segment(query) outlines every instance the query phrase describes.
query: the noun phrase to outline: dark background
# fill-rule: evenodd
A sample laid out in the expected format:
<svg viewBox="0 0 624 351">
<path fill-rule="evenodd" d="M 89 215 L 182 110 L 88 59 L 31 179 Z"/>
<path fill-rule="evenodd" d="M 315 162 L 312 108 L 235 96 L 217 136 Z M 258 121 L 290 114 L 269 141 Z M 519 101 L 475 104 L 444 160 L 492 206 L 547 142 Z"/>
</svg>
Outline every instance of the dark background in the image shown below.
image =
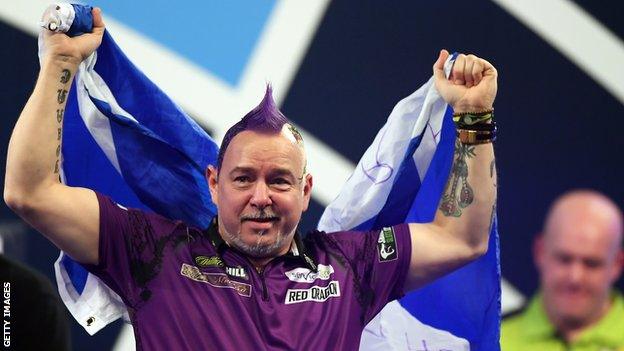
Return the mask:
<svg viewBox="0 0 624 351">
<path fill-rule="evenodd" d="M 495 104 L 499 133 L 496 149 L 499 178 L 499 197 L 498 208 L 503 276 L 523 293 L 530 294 L 537 288 L 537 279 L 530 253 L 531 240 L 541 227 L 545 212 L 553 199 L 566 190 L 579 187 L 595 189 L 606 194 L 624 208 L 623 157 L 624 106 L 559 52 L 493 2 L 446 0 L 409 2 L 335 1 L 330 4 L 313 41 L 282 107 L 287 116 L 354 162 L 358 160 L 384 122 L 395 103 L 412 92 L 431 76 L 431 67 L 440 48 L 478 54 L 493 63 L 499 71 L 499 93 Z M 0 21 L 0 77 L 2 81 L 0 88 L 0 154 L 5 155 L 10 132 L 34 84 L 38 70 L 36 39 Z M 5 254 L 25 262 L 53 279 L 52 264 L 59 252 L 35 231 L 8 225 L 20 222 L 4 204 L 0 209 L 3 232 L 10 231 L 5 244 Z M 622 40 L 624 33 L 624 2 L 577 0 L 578 4 L 609 28 Z M 75 349 L 106 350 L 111 348 L 120 322 L 91 338 L 74 322 L 72 332 Z M 323 208 L 315 202 L 302 223 L 303 228 L 313 228 Z M 623 289 L 624 283 L 621 278 L 618 286 Z"/>
</svg>

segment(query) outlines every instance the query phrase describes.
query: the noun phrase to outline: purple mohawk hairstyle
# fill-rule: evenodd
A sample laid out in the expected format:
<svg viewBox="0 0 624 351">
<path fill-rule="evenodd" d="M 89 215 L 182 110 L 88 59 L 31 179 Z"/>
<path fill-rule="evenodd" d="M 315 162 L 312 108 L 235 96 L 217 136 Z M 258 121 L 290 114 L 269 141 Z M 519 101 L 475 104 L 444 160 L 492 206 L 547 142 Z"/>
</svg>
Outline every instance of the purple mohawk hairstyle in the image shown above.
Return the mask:
<svg viewBox="0 0 624 351">
<path fill-rule="evenodd" d="M 221 144 L 218 155 L 217 167 L 220 171 L 224 155 L 230 143 L 235 136 L 242 132 L 248 130 L 269 133 L 280 133 L 285 124 L 291 125 L 289 121 L 277 107 L 272 96 L 272 88 L 270 84 L 267 84 L 265 94 L 259 105 L 249 112 L 238 122 L 231 127 L 226 133 Z M 297 141 L 301 143 L 302 139 L 300 133 L 293 127 L 289 128 Z"/>
</svg>

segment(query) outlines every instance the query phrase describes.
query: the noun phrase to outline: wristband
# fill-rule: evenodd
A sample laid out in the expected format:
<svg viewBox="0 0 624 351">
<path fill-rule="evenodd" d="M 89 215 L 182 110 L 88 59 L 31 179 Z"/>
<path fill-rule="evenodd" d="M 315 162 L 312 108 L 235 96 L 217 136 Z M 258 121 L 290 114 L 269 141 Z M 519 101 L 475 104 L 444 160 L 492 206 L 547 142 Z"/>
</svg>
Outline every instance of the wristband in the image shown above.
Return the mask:
<svg viewBox="0 0 624 351">
<path fill-rule="evenodd" d="M 479 131 L 496 132 L 497 130 L 497 126 L 496 122 L 492 121 L 488 121 L 490 122 L 470 125 L 466 125 L 459 123 L 456 124 L 457 129 Z"/>
<path fill-rule="evenodd" d="M 486 123 L 492 120 L 494 116 L 493 111 L 485 111 L 487 112 L 473 113 L 469 113 L 453 114 L 453 120 L 456 124 L 461 125 L 473 125 L 477 124 Z"/>
<path fill-rule="evenodd" d="M 496 140 L 496 130 L 490 131 L 480 131 L 461 129 L 457 129 L 457 136 L 462 144 L 471 145 L 490 143 Z"/>
</svg>

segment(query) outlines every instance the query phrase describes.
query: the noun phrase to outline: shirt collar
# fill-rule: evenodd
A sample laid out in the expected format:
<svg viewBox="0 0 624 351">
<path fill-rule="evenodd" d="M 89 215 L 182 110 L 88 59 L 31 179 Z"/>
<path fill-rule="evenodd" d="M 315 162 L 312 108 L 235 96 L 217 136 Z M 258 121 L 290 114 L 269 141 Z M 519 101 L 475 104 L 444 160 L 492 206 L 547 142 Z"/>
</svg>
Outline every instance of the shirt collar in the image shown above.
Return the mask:
<svg viewBox="0 0 624 351">
<path fill-rule="evenodd" d="M 530 339 L 534 340 L 544 338 L 550 338 L 556 335 L 556 330 L 549 320 L 543 308 L 543 298 L 541 293 L 539 293 L 531 300 L 524 315 L 523 314 L 525 332 Z"/>
<path fill-rule="evenodd" d="M 608 312 L 602 317 L 600 321 L 581 333 L 578 338 L 571 344 L 576 344 L 580 342 L 596 340 L 607 340 L 617 342 L 617 333 L 613 330 L 619 330 L 624 324 L 624 297 L 614 290 L 611 295 L 612 303 Z M 558 337 L 558 334 L 555 328 L 549 320 L 543 306 L 543 295 L 540 293 L 531 300 L 524 316 L 524 322 L 525 331 L 528 337 L 533 340 L 545 338 Z"/>
<path fill-rule="evenodd" d="M 299 261 L 305 265 L 309 269 L 316 272 L 318 268 L 315 260 L 309 253 L 302 239 L 302 237 L 298 230 L 297 230 L 292 241 L 290 250 L 285 254 L 280 257 L 289 260 Z M 206 234 L 219 255 L 221 255 L 223 251 L 230 248 L 226 241 L 223 239 L 218 230 L 218 218 L 215 216 L 211 222 L 210 226 L 206 230 Z"/>
<path fill-rule="evenodd" d="M 618 345 L 622 342 L 621 333 L 624 328 L 624 300 L 621 294 L 616 291 L 612 291 L 611 296 L 611 305 L 608 312 L 594 325 L 581 333 L 575 343 L 578 342 L 598 340 L 614 345 Z"/>
</svg>

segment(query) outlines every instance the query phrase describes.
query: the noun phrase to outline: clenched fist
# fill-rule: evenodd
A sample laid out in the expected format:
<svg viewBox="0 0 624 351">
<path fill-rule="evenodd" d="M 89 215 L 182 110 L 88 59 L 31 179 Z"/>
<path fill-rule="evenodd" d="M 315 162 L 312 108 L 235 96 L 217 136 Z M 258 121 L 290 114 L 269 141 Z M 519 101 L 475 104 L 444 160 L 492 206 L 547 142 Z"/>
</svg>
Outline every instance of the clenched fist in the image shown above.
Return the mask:
<svg viewBox="0 0 624 351">
<path fill-rule="evenodd" d="M 492 109 L 494 100 L 497 92 L 497 72 L 493 65 L 487 61 L 474 55 L 469 55 L 459 54 L 454 63 L 450 77 L 447 79 L 444 73 L 444 64 L 450 53 L 445 50 L 441 50 L 438 58 L 433 67 L 433 72 L 435 79 L 435 84 L 438 91 L 447 103 L 453 107 L 455 113 L 468 112 L 479 112 Z"/>
<path fill-rule="evenodd" d="M 93 21 L 93 29 L 91 33 L 87 33 L 74 37 L 68 37 L 65 33 L 55 32 L 45 29 L 43 31 L 45 47 L 45 60 L 56 60 L 65 61 L 77 65 L 85 59 L 98 48 L 101 42 L 105 27 L 102 19 L 101 10 L 97 8 L 92 9 Z"/>
</svg>

